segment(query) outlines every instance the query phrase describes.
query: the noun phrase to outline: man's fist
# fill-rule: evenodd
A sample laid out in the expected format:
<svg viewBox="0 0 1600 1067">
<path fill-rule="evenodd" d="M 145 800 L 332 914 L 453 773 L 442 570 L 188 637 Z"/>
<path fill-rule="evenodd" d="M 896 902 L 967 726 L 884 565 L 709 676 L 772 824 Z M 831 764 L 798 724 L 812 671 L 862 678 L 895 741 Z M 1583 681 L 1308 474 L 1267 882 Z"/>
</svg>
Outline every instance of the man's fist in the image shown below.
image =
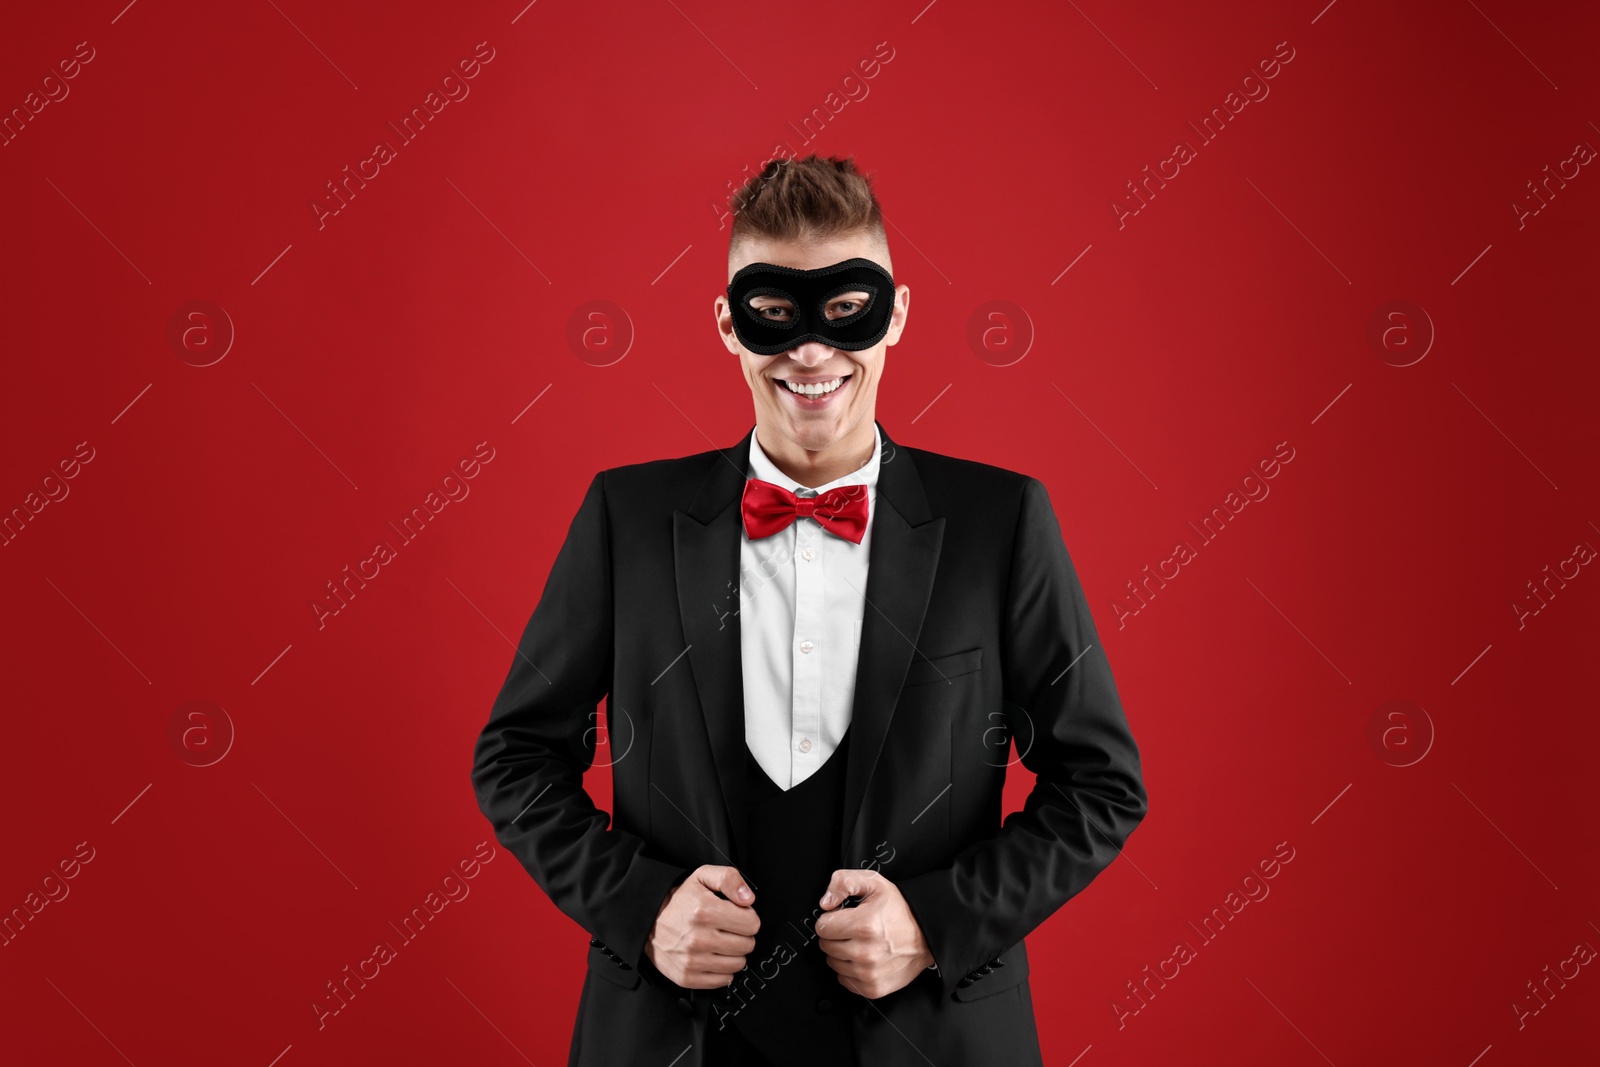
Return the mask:
<svg viewBox="0 0 1600 1067">
<path fill-rule="evenodd" d="M 644 950 L 657 970 L 680 988 L 709 989 L 730 986 L 736 974 L 745 967 L 746 955 L 754 950 L 759 920 L 753 908 L 754 894 L 735 867 L 703 864 L 670 892 L 662 904 Z"/>
<path fill-rule="evenodd" d="M 836 869 L 819 904 L 827 913 L 817 918 L 813 926 L 828 963 L 844 987 L 869 999 L 878 999 L 907 985 L 935 962 L 921 928 L 899 890 L 877 871 L 866 869 Z M 847 897 L 860 897 L 860 903 L 852 908 L 840 908 Z"/>
</svg>

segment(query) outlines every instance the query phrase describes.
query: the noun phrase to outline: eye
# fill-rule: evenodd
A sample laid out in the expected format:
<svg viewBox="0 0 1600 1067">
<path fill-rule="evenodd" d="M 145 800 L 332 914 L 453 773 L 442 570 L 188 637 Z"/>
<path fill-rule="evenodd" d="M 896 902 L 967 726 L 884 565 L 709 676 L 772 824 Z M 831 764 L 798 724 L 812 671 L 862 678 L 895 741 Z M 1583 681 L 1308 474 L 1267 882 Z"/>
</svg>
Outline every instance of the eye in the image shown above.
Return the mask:
<svg viewBox="0 0 1600 1067">
<path fill-rule="evenodd" d="M 870 298 L 869 294 L 860 291 L 841 294 L 829 303 L 826 313 L 829 319 L 846 318 L 859 312 L 865 307 Z"/>
<path fill-rule="evenodd" d="M 792 317 L 792 306 L 788 301 L 781 298 L 768 295 L 758 295 L 750 299 L 749 305 L 759 319 L 776 322 L 789 322 Z"/>
</svg>

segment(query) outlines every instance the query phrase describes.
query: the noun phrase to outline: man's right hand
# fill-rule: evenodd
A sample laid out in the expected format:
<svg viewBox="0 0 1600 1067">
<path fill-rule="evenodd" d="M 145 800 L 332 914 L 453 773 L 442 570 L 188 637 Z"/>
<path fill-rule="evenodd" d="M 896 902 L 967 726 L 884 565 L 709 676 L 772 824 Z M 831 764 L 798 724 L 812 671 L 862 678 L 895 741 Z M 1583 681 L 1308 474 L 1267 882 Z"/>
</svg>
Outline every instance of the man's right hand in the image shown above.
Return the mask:
<svg viewBox="0 0 1600 1067">
<path fill-rule="evenodd" d="M 736 867 L 703 864 L 670 892 L 661 907 L 644 950 L 658 971 L 678 986 L 695 990 L 727 987 L 745 966 L 747 954 L 753 951 L 760 920 L 753 908 L 755 896 Z"/>
</svg>

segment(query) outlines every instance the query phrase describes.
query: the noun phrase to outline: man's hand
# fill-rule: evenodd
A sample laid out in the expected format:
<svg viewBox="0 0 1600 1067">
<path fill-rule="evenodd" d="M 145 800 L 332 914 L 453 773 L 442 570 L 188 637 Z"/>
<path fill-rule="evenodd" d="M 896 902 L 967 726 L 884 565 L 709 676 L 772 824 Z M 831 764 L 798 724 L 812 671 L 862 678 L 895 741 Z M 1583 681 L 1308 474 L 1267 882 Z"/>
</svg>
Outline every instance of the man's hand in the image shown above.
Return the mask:
<svg viewBox="0 0 1600 1067">
<path fill-rule="evenodd" d="M 869 999 L 878 999 L 904 987 L 935 962 L 922 931 L 905 900 L 895 885 L 876 871 L 865 869 L 836 869 L 819 904 L 828 912 L 815 920 L 814 929 L 830 968 L 838 974 L 841 985 Z M 850 896 L 862 898 L 854 908 L 839 907 Z"/>
<path fill-rule="evenodd" d="M 736 974 L 745 967 L 746 955 L 754 950 L 759 920 L 753 908 L 754 894 L 735 867 L 703 864 L 670 892 L 664 901 L 645 946 L 645 954 L 661 973 L 680 988 L 707 989 L 730 986 Z"/>
</svg>

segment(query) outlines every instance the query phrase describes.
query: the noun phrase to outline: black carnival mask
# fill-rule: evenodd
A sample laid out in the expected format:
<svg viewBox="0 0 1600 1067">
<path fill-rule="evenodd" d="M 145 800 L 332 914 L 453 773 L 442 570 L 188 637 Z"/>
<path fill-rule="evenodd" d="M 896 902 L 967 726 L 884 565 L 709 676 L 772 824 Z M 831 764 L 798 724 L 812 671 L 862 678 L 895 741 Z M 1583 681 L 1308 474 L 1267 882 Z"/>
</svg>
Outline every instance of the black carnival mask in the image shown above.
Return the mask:
<svg viewBox="0 0 1600 1067">
<path fill-rule="evenodd" d="M 812 341 L 845 351 L 860 351 L 877 345 L 887 334 L 893 310 L 895 285 L 890 273 L 872 260 L 856 258 L 813 270 L 803 270 L 763 263 L 750 264 L 736 272 L 727 289 L 735 332 L 746 349 L 757 354 L 773 355 Z M 869 294 L 861 307 L 849 315 L 828 319 L 826 312 L 829 303 L 843 294 L 860 291 Z M 764 295 L 788 300 L 791 310 L 786 319 L 772 319 L 749 305 L 751 298 Z"/>
</svg>

